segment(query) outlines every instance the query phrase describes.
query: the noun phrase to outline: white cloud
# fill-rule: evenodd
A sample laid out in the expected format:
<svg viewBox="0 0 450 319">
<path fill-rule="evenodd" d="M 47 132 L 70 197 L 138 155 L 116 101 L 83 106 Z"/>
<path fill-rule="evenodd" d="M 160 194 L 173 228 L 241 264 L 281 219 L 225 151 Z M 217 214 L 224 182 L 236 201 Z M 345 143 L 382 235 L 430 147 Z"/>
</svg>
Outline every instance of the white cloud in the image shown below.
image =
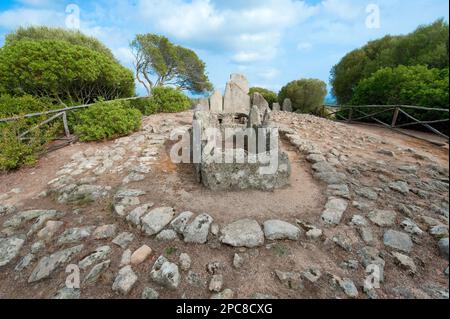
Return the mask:
<svg viewBox="0 0 450 319">
<path fill-rule="evenodd" d="M 312 49 L 313 45 L 311 43 L 307 42 L 301 42 L 297 44 L 297 49 L 300 51 L 310 51 Z"/>
<path fill-rule="evenodd" d="M 64 12 L 60 12 L 52 10 L 38 9 L 32 9 L 21 8 L 17 9 L 9 10 L 0 12 L 0 26 L 9 29 L 14 29 L 20 26 L 38 25 L 59 26 L 64 26 L 66 16 Z"/>
</svg>

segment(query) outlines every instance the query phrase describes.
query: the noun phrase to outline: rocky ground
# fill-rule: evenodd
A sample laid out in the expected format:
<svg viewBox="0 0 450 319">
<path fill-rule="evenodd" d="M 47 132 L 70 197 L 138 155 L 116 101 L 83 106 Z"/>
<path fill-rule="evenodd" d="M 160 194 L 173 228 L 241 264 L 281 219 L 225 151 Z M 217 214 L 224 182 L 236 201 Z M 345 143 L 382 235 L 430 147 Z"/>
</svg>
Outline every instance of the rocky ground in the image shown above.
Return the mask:
<svg viewBox="0 0 450 319">
<path fill-rule="evenodd" d="M 171 131 L 183 132 L 190 127 L 192 112 L 155 116 L 145 118 L 142 130 L 130 136 L 107 142 L 86 144 L 80 143 L 46 154 L 35 167 L 0 176 L 0 298 L 448 298 L 448 218 L 449 194 L 448 147 L 440 147 L 389 131 L 336 123 L 315 117 L 275 111 L 273 118 L 280 128 L 284 147 L 292 163 L 291 186 L 271 192 L 246 191 L 238 192 L 211 192 L 197 184 L 191 165 L 171 163 L 168 153 L 173 142 L 168 139 Z M 67 289 L 66 283 L 74 269 L 80 269 L 80 289 Z M 374 274 L 381 275 L 379 287 L 370 285 Z"/>
</svg>

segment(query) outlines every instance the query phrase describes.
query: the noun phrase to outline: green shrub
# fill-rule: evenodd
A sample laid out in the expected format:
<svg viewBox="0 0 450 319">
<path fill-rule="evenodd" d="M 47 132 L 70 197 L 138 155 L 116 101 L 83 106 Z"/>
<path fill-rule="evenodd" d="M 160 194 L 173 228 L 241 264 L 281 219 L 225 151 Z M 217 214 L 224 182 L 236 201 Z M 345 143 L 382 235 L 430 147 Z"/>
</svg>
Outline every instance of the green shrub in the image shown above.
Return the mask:
<svg viewBox="0 0 450 319">
<path fill-rule="evenodd" d="M 114 138 L 127 135 L 139 129 L 141 125 L 142 116 L 138 109 L 129 108 L 129 102 L 123 101 L 112 101 L 110 102 L 99 102 L 92 106 L 84 110 L 77 112 L 76 117 L 76 123 L 74 126 L 74 131 L 81 141 L 93 141 Z"/>
<path fill-rule="evenodd" d="M 19 138 L 20 134 L 30 129 L 30 126 L 23 120 L 0 124 L 0 171 L 2 172 L 16 169 L 22 166 L 27 166 L 35 164 L 41 153 L 44 149 L 46 144 L 51 140 L 51 137 L 55 135 L 57 129 L 58 129 L 56 125 L 49 125 L 45 128 L 32 130 L 29 134 L 26 135 L 27 139 L 22 140 Z"/>
<path fill-rule="evenodd" d="M 152 98 L 150 97 L 141 97 L 143 98 L 133 99 L 135 100 L 130 100 L 130 105 L 131 107 L 139 110 L 142 114 L 147 116 L 153 114 L 157 112 L 156 108 L 156 104 L 152 102 Z"/>
<path fill-rule="evenodd" d="M 61 105 L 54 104 L 52 100 L 44 98 L 37 98 L 30 95 L 26 95 L 18 97 L 14 97 L 6 94 L 4 95 L 0 95 L 0 118 L 4 118 L 13 117 L 18 115 L 22 115 L 47 111 L 47 110 L 61 108 Z M 36 122 L 37 118 L 35 118 L 30 121 L 32 122 Z"/>
<path fill-rule="evenodd" d="M 191 107 L 191 100 L 180 90 L 169 87 L 156 87 L 152 89 L 152 95 L 149 100 L 147 108 L 152 111 L 170 113 L 179 112 L 187 110 Z"/>
<path fill-rule="evenodd" d="M 370 77 L 361 81 L 356 88 L 351 103 L 353 105 L 411 105 L 429 107 L 445 108 L 448 109 L 449 89 L 449 73 L 448 69 L 430 69 L 425 66 L 400 66 L 395 68 L 383 68 L 376 72 Z M 448 118 L 448 113 L 442 112 L 408 109 L 407 113 L 420 120 L 429 120 L 444 119 Z M 392 116 L 392 112 L 384 112 L 374 117 L 385 122 L 390 123 Z M 372 108 L 369 113 L 374 113 L 382 110 Z M 339 113 L 344 116 L 348 116 L 348 111 L 344 111 Z M 398 123 L 408 120 L 401 116 Z M 354 118 L 356 118 L 364 115 L 357 113 Z M 371 121 L 369 118 L 365 121 Z"/>
<path fill-rule="evenodd" d="M 132 72 L 107 55 L 79 45 L 75 45 L 65 41 L 47 40 L 38 41 L 22 40 L 0 48 L 0 92 L 8 93 L 15 96 L 27 94 L 40 97 L 48 97 L 72 104 L 95 102 L 100 96 L 108 100 L 124 97 L 134 96 L 134 78 Z"/>
<path fill-rule="evenodd" d="M 271 106 L 278 101 L 278 97 L 276 93 L 267 89 L 258 87 L 254 87 L 250 88 L 250 96 L 254 95 L 252 94 L 256 92 L 257 92 L 261 94 L 269 104 L 269 106 Z"/>
<path fill-rule="evenodd" d="M 316 79 L 301 79 L 289 83 L 281 89 L 278 96 L 278 100 L 282 103 L 288 97 L 292 103 L 293 111 L 303 113 L 308 113 L 317 114 L 324 102 L 325 97 L 327 93 L 326 85 L 323 81 Z"/>
</svg>

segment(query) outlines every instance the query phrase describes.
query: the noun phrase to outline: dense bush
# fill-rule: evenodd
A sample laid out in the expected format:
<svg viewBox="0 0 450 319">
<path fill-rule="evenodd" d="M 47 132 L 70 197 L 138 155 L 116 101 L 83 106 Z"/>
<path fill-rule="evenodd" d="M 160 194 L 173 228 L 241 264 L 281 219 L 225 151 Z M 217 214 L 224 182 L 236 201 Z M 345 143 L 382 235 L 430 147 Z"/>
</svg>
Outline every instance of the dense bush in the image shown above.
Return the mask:
<svg viewBox="0 0 450 319">
<path fill-rule="evenodd" d="M 278 100 L 282 103 L 287 98 L 291 99 L 293 111 L 303 113 L 308 113 L 317 114 L 324 102 L 325 97 L 327 93 L 326 85 L 323 81 L 316 79 L 301 79 L 289 83 L 281 89 L 278 95 Z"/>
<path fill-rule="evenodd" d="M 428 26 L 422 26 L 412 33 L 404 36 L 386 36 L 381 39 L 370 42 L 362 48 L 353 51 L 346 55 L 331 71 L 331 81 L 333 89 L 333 93 L 339 104 L 346 104 L 352 99 L 354 90 L 360 81 L 371 76 L 374 72 L 385 67 L 396 67 L 400 65 L 410 66 L 419 65 L 426 65 L 431 68 L 443 69 L 449 67 L 449 39 L 448 35 L 449 31 L 448 23 L 441 19 Z"/>
<path fill-rule="evenodd" d="M 156 108 L 156 104 L 154 103 L 153 102 L 151 97 L 141 97 L 141 98 L 130 100 L 130 106 L 133 108 L 137 109 L 144 115 L 149 115 L 153 114 L 157 112 Z"/>
<path fill-rule="evenodd" d="M 276 93 L 267 89 L 259 87 L 254 87 L 250 88 L 250 96 L 254 95 L 252 94 L 256 92 L 257 92 L 261 94 L 269 104 L 270 107 L 275 103 L 278 101 L 278 97 Z"/>
<path fill-rule="evenodd" d="M 16 169 L 22 166 L 33 165 L 39 157 L 40 153 L 44 150 L 45 146 L 58 129 L 57 125 L 53 124 L 41 129 L 32 130 L 29 134 L 26 135 L 26 139 L 21 140 L 19 137 L 22 132 L 29 130 L 30 126 L 24 121 L 15 121 L 17 122 L 4 123 L 0 125 L 0 172 Z"/>
<path fill-rule="evenodd" d="M 22 40 L 0 48 L 0 92 L 16 95 L 30 94 L 34 96 L 54 98 L 71 104 L 92 102 L 101 96 L 108 100 L 123 97 L 129 97 L 134 95 L 134 80 L 132 72 L 122 66 L 109 56 L 79 45 L 74 45 L 64 41 L 47 40 L 37 41 Z"/>
<path fill-rule="evenodd" d="M 351 103 L 353 105 L 411 105 L 429 107 L 448 108 L 449 90 L 449 73 L 448 68 L 443 70 L 435 69 L 430 69 L 425 66 L 401 66 L 394 68 L 384 68 L 377 71 L 370 77 L 361 81 L 356 88 Z M 448 118 L 448 113 L 431 111 L 427 111 L 408 109 L 408 113 L 419 120 L 432 120 Z M 392 113 L 387 112 L 376 116 L 376 118 L 389 122 L 392 118 Z M 377 112 L 377 109 L 370 109 L 371 113 Z"/>
<path fill-rule="evenodd" d="M 191 107 L 191 102 L 189 98 L 180 90 L 169 87 L 156 87 L 153 88 L 151 97 L 148 101 L 147 109 L 156 112 L 164 112 L 171 113 L 185 111 Z"/>
<path fill-rule="evenodd" d="M 79 137 L 81 141 L 92 141 L 115 138 L 129 134 L 140 129 L 142 116 L 139 110 L 129 107 L 129 102 L 123 101 L 118 101 L 104 102 L 102 101 L 84 110 L 77 112 L 76 118 L 76 123 L 74 126 L 74 133 Z"/>
<path fill-rule="evenodd" d="M 111 50 L 98 40 L 96 38 L 85 35 L 78 31 L 59 28 L 51 28 L 43 26 L 32 26 L 28 27 L 21 27 L 16 30 L 5 37 L 5 45 L 7 46 L 12 45 L 22 40 L 38 41 L 47 40 L 55 40 L 64 41 L 74 45 L 83 46 L 90 49 L 108 56 L 113 59 L 115 59 Z"/>
</svg>

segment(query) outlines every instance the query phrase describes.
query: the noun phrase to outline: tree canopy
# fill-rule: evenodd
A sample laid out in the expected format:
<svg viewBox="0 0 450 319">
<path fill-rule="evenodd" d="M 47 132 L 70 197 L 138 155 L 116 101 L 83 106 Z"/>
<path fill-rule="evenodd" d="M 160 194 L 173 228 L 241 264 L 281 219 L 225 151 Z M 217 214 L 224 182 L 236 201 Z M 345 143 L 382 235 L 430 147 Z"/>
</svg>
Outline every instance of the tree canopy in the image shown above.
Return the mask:
<svg viewBox="0 0 450 319">
<path fill-rule="evenodd" d="M 278 99 L 281 103 L 287 98 L 291 99 L 293 111 L 304 113 L 317 113 L 319 108 L 324 102 L 325 97 L 327 93 L 326 83 L 318 79 L 302 79 L 300 80 L 292 81 L 283 87 L 280 91 L 278 95 Z"/>
<path fill-rule="evenodd" d="M 32 26 L 28 27 L 20 27 L 15 31 L 6 35 L 5 40 L 5 45 L 8 46 L 22 40 L 38 41 L 47 40 L 55 40 L 64 41 L 74 45 L 83 46 L 98 52 L 104 54 L 113 59 L 115 59 L 113 54 L 109 48 L 108 48 L 96 38 L 85 35 L 79 31 L 71 30 L 60 28 L 51 28 L 43 26 Z"/>
<path fill-rule="evenodd" d="M 131 47 L 135 56 L 135 61 L 136 77 L 139 82 L 144 85 L 149 95 L 155 86 L 171 85 L 183 90 L 187 90 L 196 93 L 202 93 L 212 91 L 213 87 L 208 78 L 205 71 L 205 64 L 197 55 L 194 51 L 171 43 L 166 37 L 153 34 L 138 34 L 131 44 Z"/>
<path fill-rule="evenodd" d="M 360 81 L 371 76 L 375 72 L 380 69 L 386 67 L 396 67 L 400 65 L 410 66 L 419 65 L 425 65 L 431 68 L 443 69 L 449 67 L 449 39 L 448 35 L 449 29 L 448 23 L 441 19 L 429 25 L 419 27 L 413 32 L 404 36 L 386 36 L 380 39 L 370 42 L 362 48 L 353 51 L 347 54 L 338 64 L 334 66 L 331 72 L 331 83 L 333 87 L 333 93 L 339 104 L 344 104 L 349 102 L 352 98 L 355 89 Z"/>
<path fill-rule="evenodd" d="M 86 47 L 59 40 L 43 40 L 37 41 L 21 40 L 0 48 L 0 93 L 5 93 L 17 96 L 28 94 L 40 97 L 48 97 L 71 103 L 84 103 L 91 102 L 100 97 L 108 100 L 123 97 L 129 97 L 134 95 L 134 80 L 132 72 L 121 65 L 109 56 Z"/>
</svg>

